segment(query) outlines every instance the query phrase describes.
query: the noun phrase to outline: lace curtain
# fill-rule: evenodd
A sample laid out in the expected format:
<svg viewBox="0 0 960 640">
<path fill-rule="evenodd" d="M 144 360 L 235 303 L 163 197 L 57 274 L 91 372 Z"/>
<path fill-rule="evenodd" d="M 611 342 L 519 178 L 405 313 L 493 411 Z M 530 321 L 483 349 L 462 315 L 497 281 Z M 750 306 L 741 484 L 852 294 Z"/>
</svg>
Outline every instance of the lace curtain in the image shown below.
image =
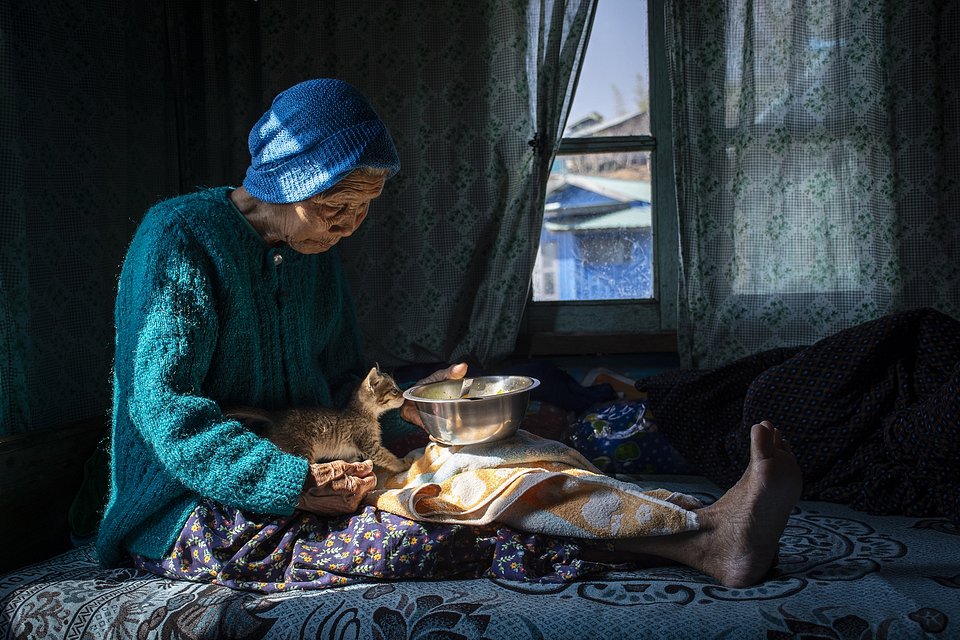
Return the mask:
<svg viewBox="0 0 960 640">
<path fill-rule="evenodd" d="M 542 213 L 542 188 L 594 1 L 484 0 L 480 2 L 229 1 L 134 3 L 105 0 L 78 5 L 67 0 L 11 0 L 0 5 L 0 72 L 0 120 L 0 435 L 106 418 L 109 411 L 115 285 L 123 255 L 138 221 L 153 202 L 201 187 L 239 184 L 249 161 L 246 134 L 277 92 L 307 77 L 342 77 L 365 92 L 395 135 L 402 162 L 401 173 L 388 184 L 359 233 L 342 244 L 371 358 L 385 365 L 470 359 L 489 363 L 512 352 L 528 290 Z M 537 135 L 541 153 L 527 143 Z"/>
<path fill-rule="evenodd" d="M 370 353 L 382 363 L 454 362 L 463 359 L 489 364 L 513 352 L 529 290 L 542 219 L 543 193 L 553 147 L 562 124 L 595 1 L 486 0 L 478 3 L 380 3 L 363 15 L 365 28 L 373 33 L 388 27 L 385 37 L 363 38 L 363 47 L 356 47 L 355 20 L 333 29 L 338 72 L 346 79 L 361 82 L 394 133 L 401 157 L 402 170 L 388 185 L 368 223 L 343 247 Z"/>
<path fill-rule="evenodd" d="M 4 0 L 0 5 L 0 259 L 0 435 L 90 420 L 104 421 L 109 408 L 113 337 L 113 304 L 119 265 L 140 214 L 158 197 L 179 189 L 176 147 L 170 115 L 173 104 L 166 90 L 165 43 L 154 28 L 163 20 L 160 7 L 111 0 L 79 4 L 65 0 Z"/>
<path fill-rule="evenodd" d="M 960 47 L 960 11 L 956 3 L 931 0 L 904 2 L 856 0 L 667 0 L 667 38 L 674 103 L 674 131 L 682 257 L 678 325 L 681 356 L 687 366 L 710 367 L 768 348 L 809 343 L 844 328 L 899 310 L 929 305 L 960 318 Z"/>
</svg>

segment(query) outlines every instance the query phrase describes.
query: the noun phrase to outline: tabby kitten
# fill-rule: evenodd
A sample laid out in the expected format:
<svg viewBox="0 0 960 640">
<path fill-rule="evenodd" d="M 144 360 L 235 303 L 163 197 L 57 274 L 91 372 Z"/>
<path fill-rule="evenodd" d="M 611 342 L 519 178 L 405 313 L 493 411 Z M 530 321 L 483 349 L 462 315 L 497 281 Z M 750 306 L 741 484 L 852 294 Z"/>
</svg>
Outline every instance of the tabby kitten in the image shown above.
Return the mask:
<svg viewBox="0 0 960 640">
<path fill-rule="evenodd" d="M 229 410 L 224 414 L 244 422 L 263 425 L 259 433 L 288 453 L 306 458 L 311 462 L 319 460 L 372 460 L 375 465 L 396 473 L 407 469 L 405 464 L 382 445 L 379 418 L 387 410 L 400 407 L 404 400 L 402 393 L 391 376 L 381 372 L 375 365 L 356 389 L 347 407 L 342 410 L 323 407 L 295 408 L 271 412 L 257 409 L 239 408 Z"/>
</svg>

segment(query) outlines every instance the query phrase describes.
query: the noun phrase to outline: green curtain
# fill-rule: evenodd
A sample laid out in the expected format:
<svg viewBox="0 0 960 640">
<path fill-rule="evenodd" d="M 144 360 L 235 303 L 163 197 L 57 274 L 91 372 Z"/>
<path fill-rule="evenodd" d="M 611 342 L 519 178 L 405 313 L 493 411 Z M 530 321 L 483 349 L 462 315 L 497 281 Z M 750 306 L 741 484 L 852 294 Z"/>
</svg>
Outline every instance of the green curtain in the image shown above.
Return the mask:
<svg viewBox="0 0 960 640">
<path fill-rule="evenodd" d="M 513 352 L 529 290 L 539 240 L 546 172 L 567 106 L 593 3 L 568 1 L 486 0 L 480 2 L 378 3 L 363 15 L 361 29 L 384 36 L 361 38 L 362 47 L 355 46 L 357 20 L 337 21 L 333 33 L 339 73 L 365 87 L 397 139 L 402 167 L 355 238 L 343 245 L 370 354 L 382 363 L 454 362 L 463 359 L 489 364 Z"/>
<path fill-rule="evenodd" d="M 110 0 L 78 4 L 67 0 L 4 0 L 0 5 L 0 257 L 0 435 L 105 418 L 109 407 L 113 336 L 112 312 L 118 268 L 136 221 L 152 200 L 178 190 L 176 165 L 170 152 L 175 142 L 166 87 L 169 77 L 164 54 L 165 42 L 157 36 L 162 12 L 151 5 Z"/>
<path fill-rule="evenodd" d="M 671 77 L 681 254 L 678 335 L 682 359 L 687 366 L 712 367 L 767 348 L 807 344 L 846 327 L 896 311 L 928 305 L 960 318 L 960 22 L 958 3 L 930 0 L 911 2 L 854 0 L 667 0 L 667 42 Z"/>
</svg>

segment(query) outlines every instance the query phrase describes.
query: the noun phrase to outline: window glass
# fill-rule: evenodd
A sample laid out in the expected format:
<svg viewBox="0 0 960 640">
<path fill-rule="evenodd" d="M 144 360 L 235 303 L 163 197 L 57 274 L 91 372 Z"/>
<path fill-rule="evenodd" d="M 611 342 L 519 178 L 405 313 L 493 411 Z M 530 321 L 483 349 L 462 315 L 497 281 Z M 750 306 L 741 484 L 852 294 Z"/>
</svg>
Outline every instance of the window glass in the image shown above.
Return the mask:
<svg viewBox="0 0 960 640">
<path fill-rule="evenodd" d="M 653 296 L 653 277 L 652 201 L 649 152 L 629 152 L 557 156 L 548 185 L 540 245 L 533 278 L 534 301 L 563 300 L 593 300 L 649 298 Z"/>
<path fill-rule="evenodd" d="M 600 0 L 561 145 L 548 181 L 540 245 L 533 277 L 533 302 L 653 299 L 654 295 L 653 209 L 651 164 L 653 160 L 650 111 L 647 5 L 645 0 Z"/>
<path fill-rule="evenodd" d="M 593 25 L 564 135 L 570 137 L 641 135 L 650 133 L 649 104 L 649 74 L 647 8 L 647 0 L 599 0 Z"/>
</svg>

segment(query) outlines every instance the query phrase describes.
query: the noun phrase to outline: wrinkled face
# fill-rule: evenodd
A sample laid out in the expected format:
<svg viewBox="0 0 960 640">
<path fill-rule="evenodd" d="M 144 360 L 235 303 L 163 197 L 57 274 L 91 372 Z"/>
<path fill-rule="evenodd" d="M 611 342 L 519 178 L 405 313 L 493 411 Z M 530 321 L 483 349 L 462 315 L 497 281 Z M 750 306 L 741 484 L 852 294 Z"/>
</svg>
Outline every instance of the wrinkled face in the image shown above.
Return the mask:
<svg viewBox="0 0 960 640">
<path fill-rule="evenodd" d="M 326 251 L 344 237 L 350 236 L 360 225 L 366 217 L 370 202 L 381 194 L 385 181 L 385 177 L 375 177 L 354 172 L 323 193 L 307 200 L 291 204 L 285 214 L 281 232 L 284 241 L 293 249 L 304 254 L 313 254 Z"/>
</svg>

